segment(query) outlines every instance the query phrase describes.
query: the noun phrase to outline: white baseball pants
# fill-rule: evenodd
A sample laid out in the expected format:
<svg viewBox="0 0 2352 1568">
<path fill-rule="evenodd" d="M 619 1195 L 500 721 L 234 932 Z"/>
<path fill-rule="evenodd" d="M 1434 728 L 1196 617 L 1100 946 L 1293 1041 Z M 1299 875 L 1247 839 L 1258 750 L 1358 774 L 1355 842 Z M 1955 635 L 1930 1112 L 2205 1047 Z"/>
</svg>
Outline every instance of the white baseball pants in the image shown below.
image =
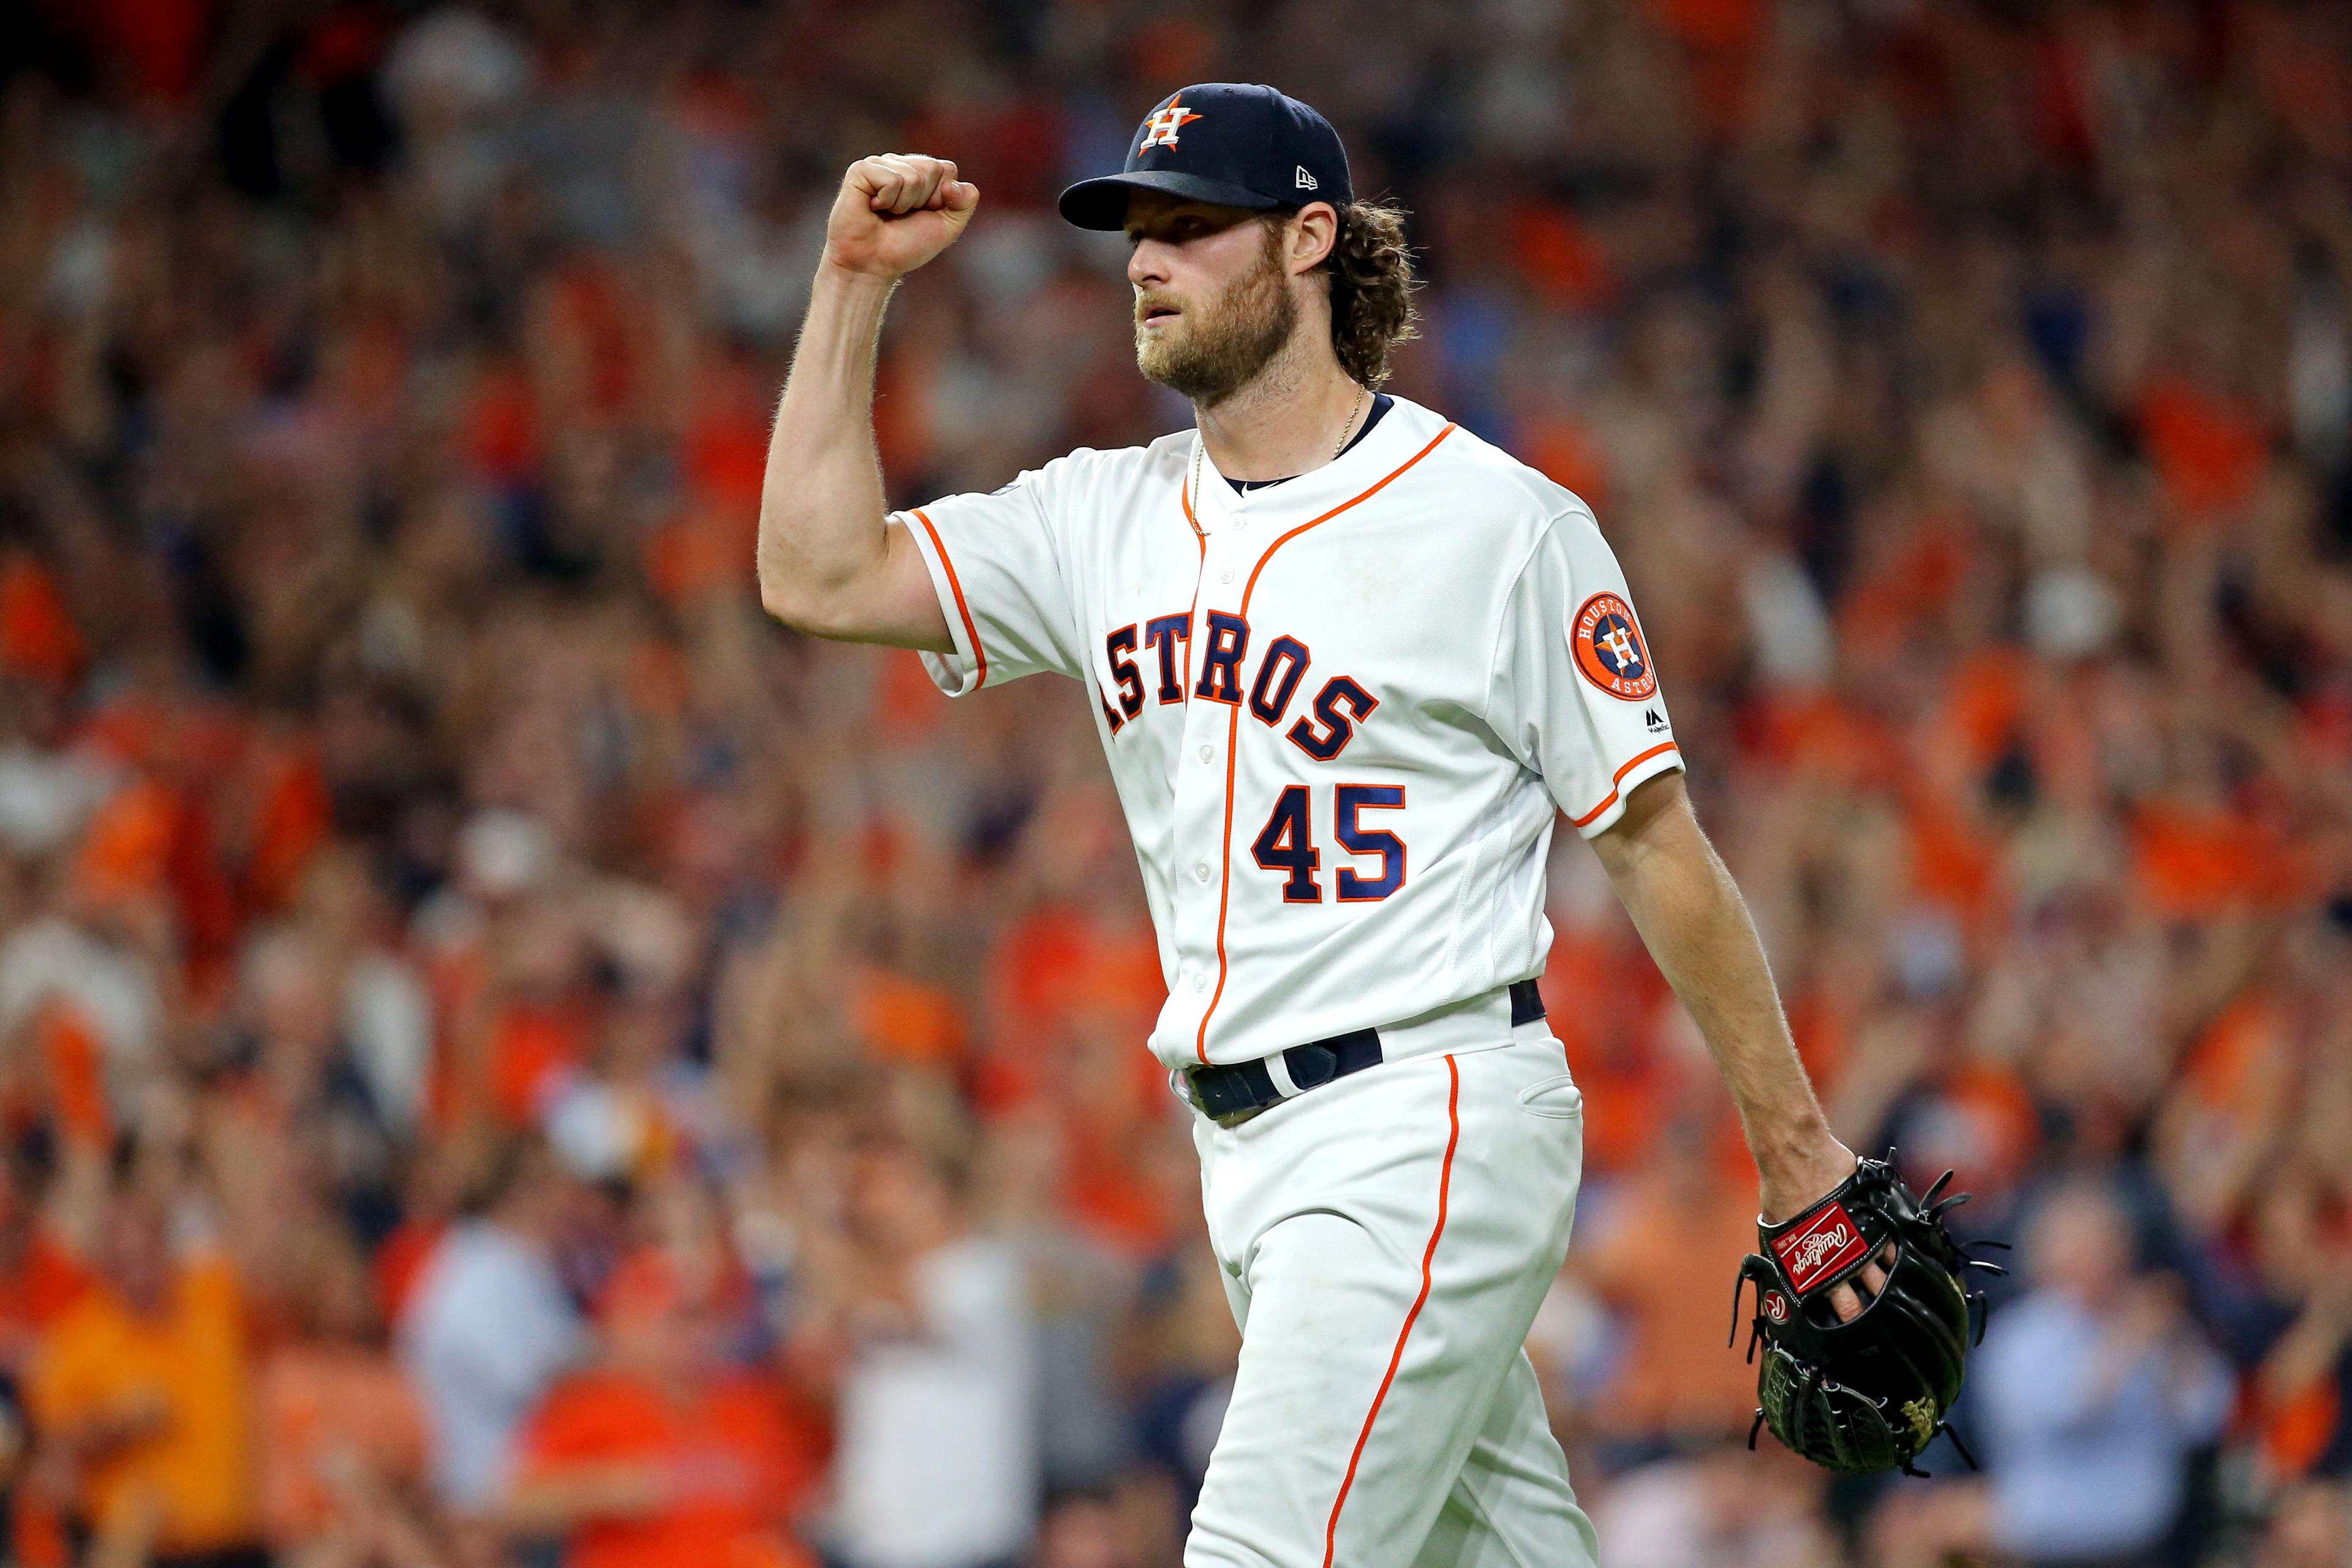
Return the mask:
<svg viewBox="0 0 2352 1568">
<path fill-rule="evenodd" d="M 1183 1557 L 1186 1568 L 1592 1568 L 1594 1531 L 1574 1496 L 1522 1344 L 1566 1251 L 1581 1164 L 1581 1099 L 1544 1023 L 1496 1024 L 1490 1006 L 1480 1018 L 1452 1018 L 1447 1049 L 1421 1054 L 1427 1033 L 1381 1031 L 1391 1059 L 1281 1104 L 1231 1130 L 1194 1117 L 1208 1226 L 1243 1342 L 1232 1400 L 1213 1454 Z"/>
</svg>

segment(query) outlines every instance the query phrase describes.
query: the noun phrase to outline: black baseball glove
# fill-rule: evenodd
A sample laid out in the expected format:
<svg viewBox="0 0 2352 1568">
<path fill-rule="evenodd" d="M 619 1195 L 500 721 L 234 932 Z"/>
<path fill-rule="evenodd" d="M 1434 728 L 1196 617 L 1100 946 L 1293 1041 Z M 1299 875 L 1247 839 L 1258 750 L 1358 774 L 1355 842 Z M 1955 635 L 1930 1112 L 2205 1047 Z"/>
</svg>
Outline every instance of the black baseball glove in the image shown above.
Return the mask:
<svg viewBox="0 0 2352 1568">
<path fill-rule="evenodd" d="M 1916 1198 L 1887 1163 L 1863 1158 L 1853 1175 L 1822 1201 L 1786 1222 L 1759 1226 L 1762 1253 L 1746 1258 L 1735 1294 L 1734 1338 L 1739 1303 L 1750 1280 L 1758 1289 L 1748 1354 L 1753 1363 L 1761 1346 L 1757 1420 L 1790 1449 L 1834 1471 L 1920 1473 L 1913 1462 L 1941 1430 L 1960 1390 L 1968 1349 L 1982 1335 L 1981 1297 L 1969 1292 L 1961 1278 L 1970 1267 L 2000 1273 L 1997 1266 L 1969 1258 L 1944 1225 L 1945 1212 L 1967 1201 L 1967 1194 L 1941 1196 L 1952 1172 Z M 1851 1280 L 1864 1305 L 1852 1321 L 1840 1322 L 1829 1297 L 1835 1287 Z M 1872 1297 L 1858 1278 L 1874 1262 L 1885 1273 L 1884 1286 Z"/>
</svg>

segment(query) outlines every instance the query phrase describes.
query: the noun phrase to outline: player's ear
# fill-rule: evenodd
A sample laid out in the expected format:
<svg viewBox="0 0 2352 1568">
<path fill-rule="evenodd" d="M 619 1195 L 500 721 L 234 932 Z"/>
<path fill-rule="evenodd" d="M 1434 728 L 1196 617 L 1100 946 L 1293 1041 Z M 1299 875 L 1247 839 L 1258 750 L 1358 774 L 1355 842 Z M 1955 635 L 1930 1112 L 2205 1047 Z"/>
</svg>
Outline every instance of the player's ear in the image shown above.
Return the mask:
<svg viewBox="0 0 2352 1568">
<path fill-rule="evenodd" d="M 1289 226 L 1288 268 L 1292 275 L 1302 275 L 1326 261 L 1338 244 L 1339 224 L 1337 211 L 1329 203 L 1311 203 L 1296 214 Z"/>
</svg>

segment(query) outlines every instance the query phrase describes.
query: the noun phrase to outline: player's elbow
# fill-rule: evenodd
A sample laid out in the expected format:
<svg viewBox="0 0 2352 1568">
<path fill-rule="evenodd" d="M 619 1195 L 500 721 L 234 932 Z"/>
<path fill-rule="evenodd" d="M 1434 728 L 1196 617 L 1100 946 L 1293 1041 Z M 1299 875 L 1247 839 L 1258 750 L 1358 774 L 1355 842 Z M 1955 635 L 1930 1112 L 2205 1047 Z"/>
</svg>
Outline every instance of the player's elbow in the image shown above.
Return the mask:
<svg viewBox="0 0 2352 1568">
<path fill-rule="evenodd" d="M 756 579 L 760 602 L 766 614 L 793 630 L 809 630 L 806 622 L 811 614 L 813 595 L 806 591 L 794 566 L 772 542 L 776 529 L 769 510 L 763 506 L 760 525 L 760 541 L 755 562 Z"/>
<path fill-rule="evenodd" d="M 806 636 L 831 641 L 883 643 L 908 647 L 891 610 L 882 570 L 874 566 L 854 572 L 828 573 L 801 562 L 788 566 L 763 564 L 759 574 L 760 602 L 767 614 L 786 627 Z"/>
<path fill-rule="evenodd" d="M 803 572 L 762 562 L 759 573 L 759 599 L 765 613 L 789 629 L 812 637 L 837 639 L 854 635 L 856 629 L 842 592 L 814 582 Z"/>
<path fill-rule="evenodd" d="M 803 533 L 772 526 L 774 518 L 764 509 L 755 573 L 761 603 L 766 614 L 794 631 L 824 639 L 948 651 L 954 646 L 919 554 L 880 519 L 862 528 L 841 528 L 820 518 Z"/>
<path fill-rule="evenodd" d="M 761 548 L 755 569 L 760 603 L 765 614 L 790 628 L 803 631 L 810 629 L 806 623 L 811 612 L 810 595 L 804 592 L 789 567 L 772 559 L 769 550 Z"/>
<path fill-rule="evenodd" d="M 755 565 L 760 604 L 768 615 L 789 628 L 814 637 L 837 637 L 851 630 L 848 604 L 855 585 L 855 574 L 826 570 L 822 560 L 798 545 L 800 541 L 818 536 L 819 524 L 771 498 L 762 503 Z"/>
</svg>

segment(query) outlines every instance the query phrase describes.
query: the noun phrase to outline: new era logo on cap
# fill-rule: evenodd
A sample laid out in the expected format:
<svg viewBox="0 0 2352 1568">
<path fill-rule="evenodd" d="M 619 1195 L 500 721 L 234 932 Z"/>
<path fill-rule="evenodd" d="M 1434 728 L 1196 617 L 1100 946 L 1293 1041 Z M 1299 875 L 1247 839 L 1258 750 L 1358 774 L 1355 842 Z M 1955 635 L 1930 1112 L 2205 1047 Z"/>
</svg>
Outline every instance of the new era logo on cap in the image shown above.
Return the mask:
<svg viewBox="0 0 2352 1568">
<path fill-rule="evenodd" d="M 1261 211 L 1326 202 L 1342 207 L 1353 199 L 1346 154 L 1335 129 L 1311 107 L 1262 84 L 1198 83 L 1172 93 L 1141 119 L 1121 172 L 1075 184 L 1062 194 L 1059 206 L 1064 217 L 1081 227 L 1113 231 L 1125 226 L 1130 194 L 1150 190 L 1171 198 Z"/>
</svg>

